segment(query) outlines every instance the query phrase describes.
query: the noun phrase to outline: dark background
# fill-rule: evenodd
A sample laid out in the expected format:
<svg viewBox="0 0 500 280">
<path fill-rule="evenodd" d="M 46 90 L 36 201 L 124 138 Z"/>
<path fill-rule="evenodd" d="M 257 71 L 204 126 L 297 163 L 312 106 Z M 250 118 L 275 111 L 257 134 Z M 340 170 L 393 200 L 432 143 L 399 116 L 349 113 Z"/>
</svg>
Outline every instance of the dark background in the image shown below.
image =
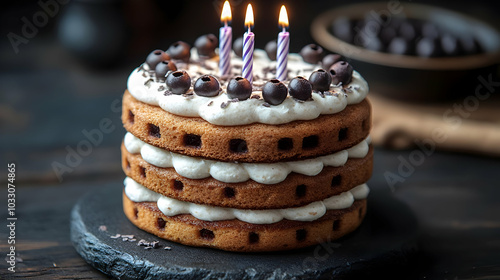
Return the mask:
<svg viewBox="0 0 500 280">
<path fill-rule="evenodd" d="M 24 213 L 25 232 L 20 235 L 26 240 L 49 240 L 60 238 L 59 245 L 40 251 L 23 251 L 25 260 L 43 255 L 47 256 L 32 263 L 25 261 L 24 268 L 43 266 L 49 265 L 62 257 L 78 259 L 68 239 L 69 211 L 77 198 L 87 190 L 124 180 L 120 165 L 119 146 L 125 132 L 121 125 L 119 106 L 129 72 L 144 61 L 149 52 L 156 48 L 165 49 L 178 39 L 192 44 L 198 36 L 208 33 L 218 34 L 221 1 L 95 1 L 87 0 L 58 5 L 59 11 L 25 44 L 20 44 L 17 55 L 8 39 L 8 33 L 22 34 L 23 16 L 32 21 L 33 15 L 42 10 L 36 1 L 10 1 L 3 4 L 0 16 L 1 43 L 0 48 L 0 153 L 2 161 L 17 163 L 16 184 L 20 193 L 18 205 L 20 215 Z M 471 155 L 438 152 L 417 168 L 414 174 L 392 191 L 411 206 L 425 231 L 421 240 L 426 261 L 419 270 L 419 277 L 450 279 L 499 275 L 500 224 L 497 217 L 498 204 L 493 198 L 499 196 L 496 176 L 500 167 L 498 159 Z M 306 44 L 313 42 L 309 30 L 311 21 L 321 12 L 335 7 L 360 1 L 331 0 L 327 1 L 293 1 L 251 0 L 255 14 L 256 47 L 261 48 L 278 34 L 277 20 L 280 4 L 286 4 L 290 20 L 291 52 L 297 52 Z M 400 1 L 403 5 L 407 2 L 438 5 L 474 16 L 500 28 L 499 10 L 493 1 Z M 369 184 L 389 188 L 382 174 L 387 170 L 396 172 L 399 162 L 397 156 L 408 158 L 409 151 L 393 151 L 376 148 L 374 176 Z M 86 139 L 85 132 L 99 130 L 99 122 L 108 117 L 114 129 L 109 133 L 103 133 L 102 141 L 92 146 L 88 154 L 75 158 L 67 158 Z M 247 1 L 231 1 L 233 16 L 233 39 L 244 34 L 243 22 Z M 52 223 L 61 224 L 59 231 L 52 230 L 40 219 L 27 216 L 41 211 L 45 216 L 52 215 Z M 35 197 L 46 192 L 63 192 L 68 189 L 66 200 L 51 202 L 48 193 L 41 202 Z M 48 231 L 52 236 L 34 238 L 28 234 L 37 226 L 40 231 Z M 89 268 L 78 263 L 81 275 L 99 276 Z M 58 177 L 53 169 L 58 163 L 69 168 Z M 0 168 L 1 182 L 7 178 L 6 168 Z M 61 34 L 61 26 L 69 27 Z M 7 191 L 2 184 L 2 194 Z M 0 236 L 4 240 L 3 229 Z M 61 272 L 48 270 L 55 274 Z"/>
<path fill-rule="evenodd" d="M 105 136 L 102 145 L 117 144 L 122 136 L 119 114 L 111 112 L 109 108 L 114 100 L 119 99 L 125 87 L 127 77 L 131 70 L 144 61 L 148 53 L 154 49 L 167 49 L 169 45 L 178 40 L 182 40 L 192 44 L 198 36 L 209 33 L 218 34 L 221 1 L 131 1 L 104 1 L 80 0 L 58 5 L 58 10 L 45 26 L 38 28 L 36 35 L 25 44 L 20 44 L 16 53 L 8 38 L 9 32 L 22 36 L 23 16 L 33 23 L 33 16 L 43 8 L 36 1 L 15 1 L 4 4 L 0 14 L 0 26 L 2 37 L 0 48 L 0 91 L 1 153 L 7 160 L 25 160 L 39 155 L 44 160 L 46 152 L 55 155 L 63 148 L 60 156 L 64 156 L 64 146 L 76 145 L 82 137 L 82 130 L 95 128 L 103 117 L 111 118 L 118 129 L 113 133 Z M 297 52 L 306 44 L 314 42 L 309 32 L 311 20 L 325 10 L 360 1 L 290 1 L 258 0 L 252 2 L 255 14 L 256 47 L 263 48 L 268 41 L 275 39 L 279 30 L 277 21 L 280 5 L 285 2 L 289 14 L 291 39 L 290 52 Z M 424 3 L 442 6 L 480 18 L 496 26 L 500 25 L 498 18 L 499 9 L 490 1 L 404 1 L 400 2 Z M 233 39 L 242 36 L 244 15 L 248 1 L 232 0 L 233 26 Z M 24 179 L 29 179 L 32 173 L 45 173 L 43 178 L 52 181 L 56 179 L 50 172 L 50 162 L 31 160 Z M 92 157 L 84 158 L 83 163 L 90 160 L 98 153 L 92 153 Z M 78 173 L 77 169 L 66 176 Z M 43 2 L 59 3 L 54 0 Z"/>
</svg>

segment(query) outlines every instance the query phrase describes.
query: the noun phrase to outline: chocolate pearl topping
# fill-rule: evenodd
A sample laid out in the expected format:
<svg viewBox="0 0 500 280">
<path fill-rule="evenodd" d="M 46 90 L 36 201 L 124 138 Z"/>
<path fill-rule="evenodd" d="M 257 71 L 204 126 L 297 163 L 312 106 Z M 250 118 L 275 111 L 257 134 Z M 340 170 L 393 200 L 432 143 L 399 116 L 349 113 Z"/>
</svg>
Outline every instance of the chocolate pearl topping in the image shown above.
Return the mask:
<svg viewBox="0 0 500 280">
<path fill-rule="evenodd" d="M 235 78 L 230 80 L 227 87 L 227 95 L 228 95 L 230 99 L 238 98 L 240 101 L 248 99 L 251 96 L 252 92 L 252 86 L 249 81 L 245 78 L 241 77 L 237 77 Z"/>
<path fill-rule="evenodd" d="M 276 60 L 277 52 L 277 44 L 276 40 L 272 40 L 267 43 L 265 47 L 265 50 L 270 60 Z"/>
<path fill-rule="evenodd" d="M 216 36 L 213 34 L 207 34 L 201 36 L 197 38 L 194 44 L 194 46 L 198 52 L 199 56 L 212 58 L 216 55 L 215 50 L 218 44 L 218 40 Z"/>
<path fill-rule="evenodd" d="M 167 52 L 171 57 L 173 59 L 181 60 L 185 62 L 188 62 L 190 58 L 190 45 L 185 42 L 181 41 L 179 41 L 174 43 L 168 48 Z"/>
<path fill-rule="evenodd" d="M 186 93 L 190 87 L 191 85 L 191 79 L 189 75 L 186 71 L 182 70 L 180 71 L 171 72 L 167 75 L 166 82 L 167 88 L 174 94 L 180 95 Z"/>
<path fill-rule="evenodd" d="M 423 38 L 417 43 L 416 47 L 416 51 L 419 56 L 424 57 L 436 57 L 440 55 L 441 54 L 441 50 L 440 46 L 439 41 L 438 39 L 427 38 Z"/>
<path fill-rule="evenodd" d="M 322 65 L 323 69 L 328 69 L 335 63 L 341 60 L 342 59 L 341 55 L 337 54 L 329 54 L 325 56 L 322 61 Z"/>
<path fill-rule="evenodd" d="M 404 38 L 400 37 L 397 37 L 393 39 L 392 40 L 388 46 L 388 52 L 395 54 L 403 55 L 409 53 L 409 48 L 408 43 Z"/>
<path fill-rule="evenodd" d="M 238 57 L 242 57 L 243 49 L 243 39 L 244 38 L 240 37 L 236 39 L 233 44 L 233 50 Z"/>
<path fill-rule="evenodd" d="M 220 85 L 218 80 L 214 77 L 210 75 L 204 75 L 199 78 L 196 81 L 194 85 L 194 90 L 196 94 L 200 96 L 211 97 L 217 96 L 219 93 Z"/>
<path fill-rule="evenodd" d="M 158 63 L 164 60 L 169 60 L 170 58 L 170 56 L 168 54 L 161 50 L 158 49 L 153 51 L 147 56 L 146 60 L 146 64 L 149 66 L 150 70 L 154 70 Z"/>
<path fill-rule="evenodd" d="M 272 105 L 278 105 L 282 103 L 286 98 L 288 93 L 288 90 L 286 86 L 280 81 L 276 79 L 272 79 L 265 84 L 262 90 L 262 95 L 264 100 L 268 103 Z"/>
<path fill-rule="evenodd" d="M 344 61 L 342 61 L 335 63 L 329 70 L 329 71 L 332 77 L 332 84 L 337 85 L 341 82 L 343 86 L 350 83 L 352 79 L 353 68 L 348 62 Z"/>
<path fill-rule="evenodd" d="M 164 81 L 166 77 L 166 74 L 170 71 L 176 71 L 177 69 L 175 63 L 169 60 L 165 60 L 157 64 L 155 71 L 156 76 L 160 81 Z"/>
<path fill-rule="evenodd" d="M 298 76 L 298 77 L 293 78 L 290 82 L 288 88 L 289 88 L 289 92 L 291 96 L 297 99 L 305 101 L 310 99 L 312 96 L 312 86 L 310 82 L 306 79 L 303 77 Z"/>
<path fill-rule="evenodd" d="M 317 63 L 322 59 L 323 53 L 323 48 L 315 44 L 310 44 L 305 46 L 301 49 L 300 54 L 305 62 L 312 64 L 316 64 Z"/>
<path fill-rule="evenodd" d="M 330 74 L 323 69 L 319 69 L 311 73 L 309 80 L 312 86 L 312 89 L 316 91 L 327 91 L 329 90 L 332 78 Z"/>
<path fill-rule="evenodd" d="M 456 37 L 454 37 L 448 34 L 446 34 L 441 37 L 441 47 L 444 53 L 449 56 L 454 56 L 459 54 L 461 50 L 460 49 L 460 45 Z"/>
</svg>

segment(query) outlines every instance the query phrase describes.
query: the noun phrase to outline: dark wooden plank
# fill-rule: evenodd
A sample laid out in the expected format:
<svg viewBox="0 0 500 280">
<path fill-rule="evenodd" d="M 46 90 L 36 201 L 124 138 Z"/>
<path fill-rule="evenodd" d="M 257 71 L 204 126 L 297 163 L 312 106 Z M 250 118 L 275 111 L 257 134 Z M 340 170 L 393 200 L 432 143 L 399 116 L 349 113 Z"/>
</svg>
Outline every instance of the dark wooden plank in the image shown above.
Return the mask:
<svg viewBox="0 0 500 280">
<path fill-rule="evenodd" d="M 77 254 L 69 238 L 69 220 L 71 208 L 80 197 L 89 190 L 106 187 L 105 183 L 92 184 L 82 182 L 78 183 L 66 184 L 56 186 L 26 186 L 17 189 L 16 194 L 17 198 L 16 213 L 16 255 L 23 261 L 16 264 L 16 273 L 8 272 L 4 260 L 0 271 L 0 279 L 108 279 L 104 275 L 92 268 Z M 0 245 L 0 252 L 8 252 L 8 245 L 2 241 Z M 1 188 L 2 198 L 6 197 L 6 188 Z M 7 240 L 3 230 L 0 236 L 1 240 Z M 6 221 L 6 214 L 4 210 L 0 219 Z"/>
</svg>

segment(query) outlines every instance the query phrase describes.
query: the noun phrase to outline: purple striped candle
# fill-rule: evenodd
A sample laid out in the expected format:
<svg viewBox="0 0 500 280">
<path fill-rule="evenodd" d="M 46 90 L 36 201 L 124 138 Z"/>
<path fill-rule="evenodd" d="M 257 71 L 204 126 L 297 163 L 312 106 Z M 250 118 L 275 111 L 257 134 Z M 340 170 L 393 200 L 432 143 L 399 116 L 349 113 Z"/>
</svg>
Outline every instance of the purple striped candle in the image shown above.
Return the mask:
<svg viewBox="0 0 500 280">
<path fill-rule="evenodd" d="M 243 56 L 243 61 L 242 76 L 248 80 L 251 84 L 253 81 L 253 59 L 254 45 L 254 41 L 255 37 L 253 32 L 246 32 L 244 35 Z"/>
<path fill-rule="evenodd" d="M 287 66 L 289 49 L 289 33 L 285 31 L 288 24 L 288 18 L 285 6 L 283 5 L 281 8 L 279 16 L 279 23 L 282 27 L 283 31 L 279 33 L 277 47 L 277 58 L 276 75 L 276 79 L 282 81 L 286 81 L 288 72 Z"/>
<path fill-rule="evenodd" d="M 231 11 L 230 6 L 228 1 L 225 1 L 221 15 L 221 21 L 224 22 L 224 27 L 220 27 L 219 40 L 219 70 L 220 76 L 225 76 L 230 74 L 231 66 L 231 58 L 230 58 L 232 47 L 232 28 L 227 24 L 231 19 Z"/>
<path fill-rule="evenodd" d="M 254 44 L 255 36 L 253 32 L 251 32 L 251 27 L 254 22 L 253 10 L 251 4 L 248 4 L 246 14 L 245 20 L 245 24 L 248 28 L 248 32 L 244 33 L 243 50 L 243 59 L 242 76 L 248 80 L 252 85 L 253 79 L 253 60 Z"/>
</svg>

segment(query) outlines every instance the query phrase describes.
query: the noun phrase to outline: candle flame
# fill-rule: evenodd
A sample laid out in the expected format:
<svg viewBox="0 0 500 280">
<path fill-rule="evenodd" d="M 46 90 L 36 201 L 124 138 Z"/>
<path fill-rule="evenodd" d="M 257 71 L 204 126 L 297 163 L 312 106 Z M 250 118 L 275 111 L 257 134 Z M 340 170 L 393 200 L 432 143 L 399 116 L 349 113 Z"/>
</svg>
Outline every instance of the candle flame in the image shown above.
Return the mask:
<svg viewBox="0 0 500 280">
<path fill-rule="evenodd" d="M 279 25 L 281 25 L 283 27 L 288 27 L 289 24 L 288 17 L 286 9 L 284 5 L 282 5 L 280 10 L 279 17 Z"/>
<path fill-rule="evenodd" d="M 230 2 L 226 0 L 223 6 L 222 12 L 221 15 L 221 21 L 227 23 L 227 22 L 232 20 L 231 8 L 229 3 Z"/>
<path fill-rule="evenodd" d="M 254 25 L 254 16 L 252 6 L 251 4 L 248 4 L 246 12 L 245 21 L 245 26 L 247 26 L 249 28 Z"/>
</svg>

